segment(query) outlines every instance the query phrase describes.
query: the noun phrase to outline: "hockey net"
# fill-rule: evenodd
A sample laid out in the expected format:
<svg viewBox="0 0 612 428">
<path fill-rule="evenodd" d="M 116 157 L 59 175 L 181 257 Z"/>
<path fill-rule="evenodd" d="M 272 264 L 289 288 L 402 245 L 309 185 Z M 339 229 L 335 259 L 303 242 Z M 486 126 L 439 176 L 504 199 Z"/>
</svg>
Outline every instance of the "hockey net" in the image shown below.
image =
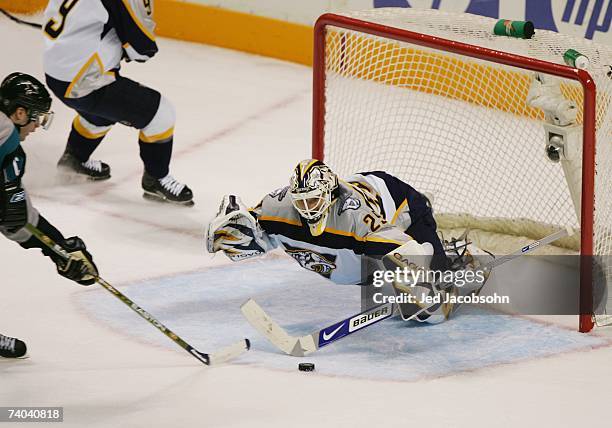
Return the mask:
<svg viewBox="0 0 612 428">
<path fill-rule="evenodd" d="M 612 64 L 612 49 L 582 39 L 538 29 L 532 40 L 493 35 L 496 20 L 475 15 L 406 8 L 388 8 L 321 16 L 315 28 L 313 157 L 324 160 L 342 176 L 365 170 L 385 170 L 401 178 L 432 198 L 439 228 L 454 233 L 469 227 L 479 246 L 502 255 L 531 240 L 539 239 L 565 226 L 573 227 L 576 233 L 541 251 L 550 254 L 573 254 L 604 256 L 612 255 L 612 114 L 610 107 L 612 88 L 608 64 Z M 526 102 L 535 71 L 558 79 L 563 97 L 577 104 L 576 128 L 579 142 L 572 164 L 566 168 L 547 159 L 544 111 Z M 581 264 L 580 331 L 588 331 L 593 327 L 592 272 L 590 262 Z M 591 62 L 584 72 L 565 65 L 563 55 L 571 47 L 588 57 Z M 604 273 L 609 284 L 612 279 L 612 265 L 604 262 Z M 606 324 L 605 307 L 596 320 Z"/>
</svg>

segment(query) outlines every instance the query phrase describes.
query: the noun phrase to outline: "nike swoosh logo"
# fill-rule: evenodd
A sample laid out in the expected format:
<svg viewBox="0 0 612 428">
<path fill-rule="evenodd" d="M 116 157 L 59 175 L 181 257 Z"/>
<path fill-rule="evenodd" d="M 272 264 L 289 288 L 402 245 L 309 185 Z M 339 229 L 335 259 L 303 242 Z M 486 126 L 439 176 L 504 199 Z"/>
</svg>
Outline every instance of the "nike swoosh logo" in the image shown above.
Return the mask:
<svg viewBox="0 0 612 428">
<path fill-rule="evenodd" d="M 323 333 L 323 339 L 327 341 L 328 340 L 332 338 L 344 325 L 344 323 L 342 323 L 342 324 L 330 333 L 324 332 Z"/>
</svg>

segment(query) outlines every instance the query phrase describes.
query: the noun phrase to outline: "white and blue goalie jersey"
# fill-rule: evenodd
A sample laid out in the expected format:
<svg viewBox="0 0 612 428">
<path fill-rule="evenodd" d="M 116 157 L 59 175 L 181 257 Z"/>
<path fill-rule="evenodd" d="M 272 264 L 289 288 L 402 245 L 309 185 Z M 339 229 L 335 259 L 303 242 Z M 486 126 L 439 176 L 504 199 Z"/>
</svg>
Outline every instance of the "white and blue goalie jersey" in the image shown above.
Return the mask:
<svg viewBox="0 0 612 428">
<path fill-rule="evenodd" d="M 155 23 L 153 19 L 153 0 L 50 0 L 44 12 L 43 34 L 45 35 L 45 47 L 43 62 L 45 73 L 52 78 L 70 84 L 64 95 L 67 98 L 79 98 L 113 82 L 122 58 L 139 61 L 145 61 L 154 56 L 157 50 L 154 33 Z"/>
<path fill-rule="evenodd" d="M 318 273 L 334 282 L 344 284 L 361 284 L 368 279 L 363 277 L 362 264 L 365 258 L 378 259 L 412 239 L 416 239 L 419 243 L 430 242 L 434 248 L 434 255 L 445 253 L 436 232 L 436 226 L 427 198 L 407 184 L 385 172 L 377 171 L 355 174 L 344 181 L 340 180 L 338 194 L 331 206 L 324 232 L 318 236 L 312 235 L 307 224 L 292 205 L 287 186 L 267 195 L 251 212 L 255 216 L 274 247 L 280 247 L 304 268 Z"/>
</svg>

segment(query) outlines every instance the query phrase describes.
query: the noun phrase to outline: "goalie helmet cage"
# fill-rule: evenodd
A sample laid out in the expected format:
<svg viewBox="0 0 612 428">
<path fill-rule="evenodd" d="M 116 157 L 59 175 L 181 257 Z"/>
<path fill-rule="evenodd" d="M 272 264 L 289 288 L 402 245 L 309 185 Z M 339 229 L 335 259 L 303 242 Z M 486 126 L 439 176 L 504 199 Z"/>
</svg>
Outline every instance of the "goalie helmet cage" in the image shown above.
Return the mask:
<svg viewBox="0 0 612 428">
<path fill-rule="evenodd" d="M 557 243 L 563 254 L 581 254 L 580 268 L 579 331 L 589 332 L 598 318 L 593 315 L 593 257 L 612 254 L 612 190 L 603 185 L 612 183 L 612 139 L 610 102 L 612 98 L 608 64 L 612 64 L 612 49 L 579 38 L 541 30 L 530 40 L 493 35 L 494 19 L 474 15 L 405 8 L 383 8 L 343 14 L 323 14 L 315 25 L 313 77 L 313 134 L 312 157 L 326 161 L 340 175 L 366 170 L 385 170 L 405 180 L 419 190 L 432 196 L 439 227 L 479 227 L 494 233 L 539 239 L 555 230 L 569 226 L 581 232 Z M 547 159 L 544 111 L 529 105 L 526 100 L 535 72 L 556 78 L 564 98 L 574 100 L 577 106 L 578 160 L 573 162 L 574 182 L 566 167 Z M 564 65 L 563 54 L 571 47 L 591 59 L 587 70 L 581 70 Z M 612 278 L 612 268 L 603 260 L 606 285 Z"/>
</svg>

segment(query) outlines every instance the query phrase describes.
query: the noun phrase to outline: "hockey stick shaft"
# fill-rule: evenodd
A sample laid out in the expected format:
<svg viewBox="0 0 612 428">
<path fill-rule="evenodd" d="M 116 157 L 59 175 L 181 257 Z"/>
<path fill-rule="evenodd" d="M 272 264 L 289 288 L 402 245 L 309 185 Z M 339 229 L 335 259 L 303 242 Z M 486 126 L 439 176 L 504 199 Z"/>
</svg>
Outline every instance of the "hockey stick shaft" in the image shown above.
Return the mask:
<svg viewBox="0 0 612 428">
<path fill-rule="evenodd" d="M 548 245 L 558 240 L 573 234 L 573 230 L 570 227 L 560 230 L 544 237 L 544 238 L 532 242 L 528 245 L 524 246 L 510 254 L 495 258 L 480 268 L 482 270 L 488 275 L 494 268 L 520 257 L 528 254 L 543 246 Z M 482 288 L 477 291 L 479 293 Z M 441 290 L 446 289 L 442 287 Z"/>
<path fill-rule="evenodd" d="M 148 312 L 134 302 L 101 277 L 97 276 L 95 281 L 125 304 L 178 345 L 200 361 L 207 365 L 219 364 L 241 354 L 250 348 L 250 341 L 246 339 L 229 346 L 214 354 L 208 354 L 200 352 L 189 344 L 159 321 Z M 24 227 L 58 256 L 65 260 L 69 260 L 72 257 L 62 247 L 33 225 L 28 224 Z"/>
<path fill-rule="evenodd" d="M 241 308 L 242 312 L 250 323 L 261 333 L 265 336 L 278 348 L 288 354 L 295 356 L 302 356 L 307 355 L 321 348 L 377 323 L 392 316 L 396 306 L 392 303 L 385 303 L 374 307 L 327 326 L 308 335 L 300 337 L 291 336 L 268 316 L 262 308 L 253 300 L 249 299 Z M 542 246 L 550 244 L 573 233 L 571 229 L 567 228 L 556 232 L 522 247 L 509 255 L 503 256 L 486 264 L 482 269 L 490 271 L 494 268 L 529 253 Z"/>
<path fill-rule="evenodd" d="M 490 270 L 505 263 L 527 254 L 542 246 L 548 245 L 558 240 L 573 234 L 572 228 L 568 228 L 560 230 L 541 239 L 533 242 L 526 246 L 522 247 L 513 253 L 495 259 L 486 265 Z"/>
</svg>

